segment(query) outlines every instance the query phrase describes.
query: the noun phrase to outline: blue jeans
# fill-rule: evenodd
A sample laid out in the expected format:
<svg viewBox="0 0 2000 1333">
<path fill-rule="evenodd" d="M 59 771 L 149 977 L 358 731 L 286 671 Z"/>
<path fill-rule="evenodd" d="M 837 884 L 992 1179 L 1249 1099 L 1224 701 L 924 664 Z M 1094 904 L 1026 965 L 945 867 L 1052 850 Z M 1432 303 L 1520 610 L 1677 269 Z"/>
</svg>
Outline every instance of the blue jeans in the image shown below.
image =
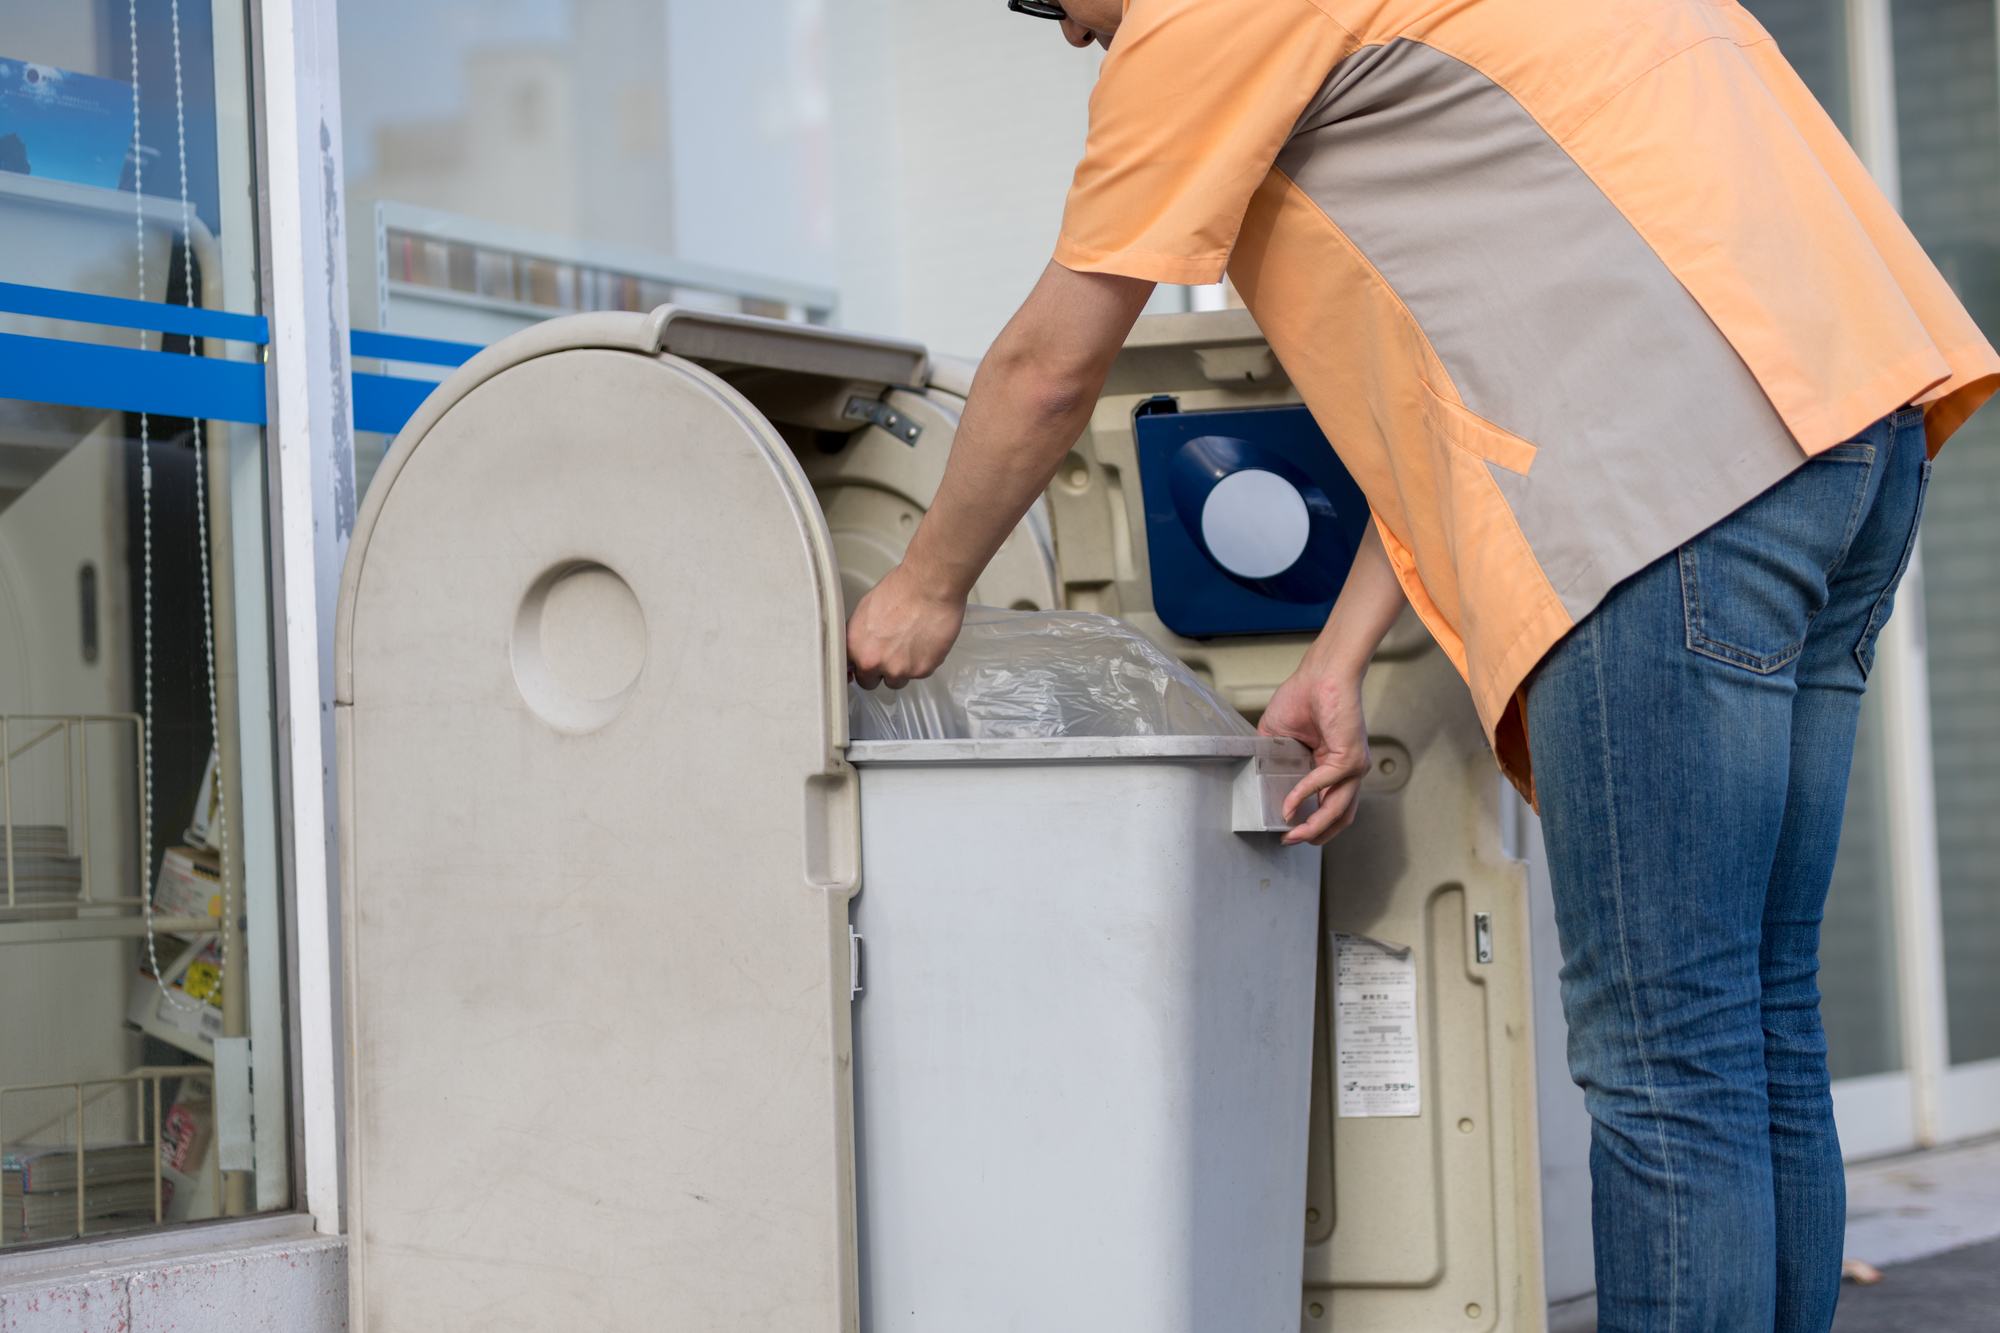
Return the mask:
<svg viewBox="0 0 2000 1333">
<path fill-rule="evenodd" d="M 1528 688 L 1526 717 L 1561 938 L 1569 1065 L 1593 1120 L 1591 1159 L 1599 1328 L 1607 1333 L 1824 1333 L 1838 1298 L 1846 1203 L 1816 987 L 1818 934 L 1839 837 L 1860 705 L 1878 634 L 1910 556 L 1929 472 L 1920 412 L 1907 408 L 1812 461 L 1717 525 L 1621 584 L 1542 661 Z"/>
</svg>

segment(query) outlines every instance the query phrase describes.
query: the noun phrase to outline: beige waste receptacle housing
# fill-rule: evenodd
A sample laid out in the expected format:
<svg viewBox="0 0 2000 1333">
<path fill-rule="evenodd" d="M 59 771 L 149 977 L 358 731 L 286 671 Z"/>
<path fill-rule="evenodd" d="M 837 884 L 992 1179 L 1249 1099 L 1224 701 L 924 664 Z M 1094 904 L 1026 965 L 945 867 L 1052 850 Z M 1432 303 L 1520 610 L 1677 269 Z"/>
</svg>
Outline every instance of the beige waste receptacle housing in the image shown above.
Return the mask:
<svg viewBox="0 0 2000 1333">
<path fill-rule="evenodd" d="M 337 622 L 335 696 L 341 806 L 351 1304 L 355 1329 L 860 1328 L 855 1205 L 850 907 L 860 873 L 860 782 L 847 760 L 843 607 L 893 565 L 936 490 L 969 377 L 900 340 L 666 307 L 647 315 L 575 315 L 512 336 L 458 369 L 412 418 L 377 474 L 353 536 Z M 1305 1330 L 1537 1329 L 1542 1322 L 1522 876 L 1499 855 L 1496 776 L 1461 683 L 1421 629 L 1401 628 L 1369 673 L 1370 720 L 1398 771 L 1372 776 L 1361 821 L 1324 858 L 1298 1318 Z M 1245 314 L 1141 320 L 1078 450 L 974 590 L 985 605 L 1106 610 L 1142 627 L 1253 714 L 1304 647 L 1300 638 L 1178 641 L 1151 615 L 1130 412 L 1145 394 L 1178 394 L 1184 407 L 1297 401 L 1282 379 L 1220 383 L 1204 377 L 1202 351 L 1262 345 Z M 1347 1119 L 1333 1114 L 1329 929 L 1411 945 L 1424 1098 L 1419 1116 Z"/>
</svg>

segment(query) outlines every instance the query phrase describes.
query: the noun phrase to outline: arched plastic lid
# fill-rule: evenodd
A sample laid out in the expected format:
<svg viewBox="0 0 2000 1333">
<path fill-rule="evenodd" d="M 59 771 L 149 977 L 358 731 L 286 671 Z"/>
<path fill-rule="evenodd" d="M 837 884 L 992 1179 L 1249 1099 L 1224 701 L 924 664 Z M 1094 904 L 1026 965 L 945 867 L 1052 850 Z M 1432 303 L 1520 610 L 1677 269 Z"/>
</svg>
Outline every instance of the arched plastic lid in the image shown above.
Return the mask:
<svg viewBox="0 0 2000 1333">
<path fill-rule="evenodd" d="M 823 521 L 793 454 L 744 398 L 703 364 L 764 366 L 855 383 L 922 382 L 923 352 L 909 344 L 672 310 L 554 320 L 487 349 L 436 391 L 395 444 L 365 503 L 343 579 L 337 645 L 353 1318 L 356 1329 L 856 1326 L 846 912 L 856 873 L 855 773 L 847 767 L 840 588 Z"/>
</svg>

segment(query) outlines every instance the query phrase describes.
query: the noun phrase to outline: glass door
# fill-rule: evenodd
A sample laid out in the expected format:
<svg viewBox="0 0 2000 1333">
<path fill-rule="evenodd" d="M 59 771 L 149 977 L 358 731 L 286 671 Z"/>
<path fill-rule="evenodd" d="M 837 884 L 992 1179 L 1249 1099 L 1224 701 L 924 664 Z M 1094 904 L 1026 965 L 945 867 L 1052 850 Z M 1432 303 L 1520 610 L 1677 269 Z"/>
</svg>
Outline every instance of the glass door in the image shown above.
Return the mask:
<svg viewBox="0 0 2000 1333">
<path fill-rule="evenodd" d="M 46 1243 L 288 1206 L 291 1195 L 265 517 L 263 320 L 259 314 L 245 9 L 233 0 L 0 0 L 0 300 L 0 1148 L 5 1148 L 0 1246 Z"/>
</svg>

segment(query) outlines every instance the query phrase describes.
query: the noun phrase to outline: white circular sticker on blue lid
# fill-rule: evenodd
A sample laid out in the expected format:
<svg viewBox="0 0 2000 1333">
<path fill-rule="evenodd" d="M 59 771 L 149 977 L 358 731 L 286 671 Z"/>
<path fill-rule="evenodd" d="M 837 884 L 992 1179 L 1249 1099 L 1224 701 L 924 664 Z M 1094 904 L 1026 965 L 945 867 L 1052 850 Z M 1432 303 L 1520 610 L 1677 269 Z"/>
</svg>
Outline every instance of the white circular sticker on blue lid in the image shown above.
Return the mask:
<svg viewBox="0 0 2000 1333">
<path fill-rule="evenodd" d="M 1310 517 L 1305 501 L 1291 481 L 1264 469 L 1245 469 L 1226 476 L 1209 492 L 1201 513 L 1202 539 L 1212 557 L 1228 571 L 1242 578 L 1261 579 L 1281 574 L 1299 560 L 1310 539 Z"/>
</svg>

